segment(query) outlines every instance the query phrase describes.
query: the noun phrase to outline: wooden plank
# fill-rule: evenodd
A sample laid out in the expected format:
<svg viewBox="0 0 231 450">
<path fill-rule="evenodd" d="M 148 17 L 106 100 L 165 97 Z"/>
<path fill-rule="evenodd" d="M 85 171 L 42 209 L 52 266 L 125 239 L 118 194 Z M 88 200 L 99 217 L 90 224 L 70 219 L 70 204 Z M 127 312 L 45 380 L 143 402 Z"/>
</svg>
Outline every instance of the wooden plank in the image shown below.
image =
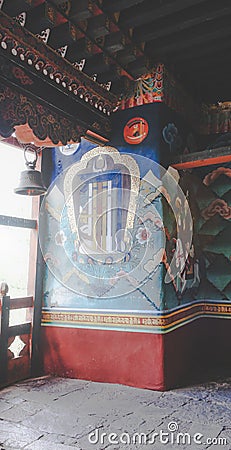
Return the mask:
<svg viewBox="0 0 231 450">
<path fill-rule="evenodd" d="M 17 0 L 16 2 L 12 2 L 12 0 L 4 0 L 2 7 L 2 9 L 6 14 L 14 16 L 18 16 L 20 13 L 28 11 L 32 6 L 32 0 Z"/>
<path fill-rule="evenodd" d="M 149 24 L 144 25 L 140 27 L 135 28 L 133 35 L 134 41 L 139 42 L 148 41 L 190 28 L 203 23 L 211 22 L 212 20 L 216 20 L 220 17 L 225 16 L 231 12 L 231 7 L 230 0 L 226 0 L 222 6 L 217 2 L 212 6 L 210 0 L 203 5 L 203 3 L 196 8 L 193 6 L 185 10 L 164 18 L 161 20 L 156 20 L 156 16 L 153 16 L 153 22 Z"/>
<path fill-rule="evenodd" d="M 222 148 L 211 149 L 200 152 L 184 155 L 179 156 L 175 160 L 170 163 L 170 165 L 178 170 L 193 168 L 209 165 L 221 164 L 231 161 L 231 147 L 220 147 Z"/>
<path fill-rule="evenodd" d="M 88 20 L 88 24 L 87 31 L 91 38 L 96 39 L 106 35 L 109 34 L 110 30 L 110 21 L 108 17 L 104 14 L 100 14 L 100 15 L 95 16 Z"/>
<path fill-rule="evenodd" d="M 203 55 L 197 58 L 196 57 L 191 60 L 181 62 L 181 64 L 177 64 L 177 68 L 181 71 L 182 75 L 186 72 L 194 75 L 198 73 L 199 77 L 203 72 L 203 76 L 207 76 L 211 71 L 214 71 L 214 61 L 216 61 L 216 66 L 219 67 L 219 73 L 217 73 L 220 80 L 220 75 L 222 72 L 222 80 L 226 74 L 230 79 L 230 74 L 226 72 L 225 68 L 227 67 L 227 63 L 230 57 L 230 48 L 228 49 L 224 49 L 221 55 L 220 50 L 215 51 L 210 55 Z M 208 75 L 208 81 L 210 77 Z M 214 76 L 217 74 L 213 74 Z M 231 42 L 230 45 L 231 47 Z"/>
<path fill-rule="evenodd" d="M 22 324 L 16 325 L 9 327 L 8 331 L 8 335 L 7 337 L 19 336 L 23 334 L 27 334 L 25 335 L 31 334 L 32 328 L 32 326 L 31 322 L 27 322 Z"/>
<path fill-rule="evenodd" d="M 32 219 L 28 219 L 10 216 L 0 215 L 0 225 L 10 226 L 22 228 L 36 229 L 37 227 L 37 220 Z"/>
<path fill-rule="evenodd" d="M 68 21 L 65 23 L 63 23 L 58 26 L 57 26 L 51 30 L 51 33 L 49 39 L 49 46 L 53 47 L 55 49 L 60 49 L 58 48 L 68 45 L 70 45 L 77 40 L 77 28 L 72 24 Z"/>
<path fill-rule="evenodd" d="M 226 37 L 223 37 L 220 39 L 215 38 L 215 39 L 211 41 L 209 46 L 203 46 L 199 43 L 195 45 L 190 48 L 190 51 L 186 53 L 185 50 L 179 51 L 178 52 L 173 54 L 171 59 L 170 55 L 168 59 L 174 63 L 174 64 L 178 63 L 178 62 L 183 64 L 187 61 L 193 61 L 195 57 L 196 59 L 202 56 L 207 59 L 208 58 L 210 58 L 214 60 L 214 55 L 220 53 L 222 48 L 222 52 L 227 49 L 231 48 L 231 40 Z"/>
<path fill-rule="evenodd" d="M 43 2 L 28 11 L 27 16 L 26 24 L 26 28 L 35 34 L 39 34 L 44 30 L 48 28 L 50 29 L 54 27 L 56 23 L 57 17 L 57 11 L 50 5 L 45 2 Z"/>
<path fill-rule="evenodd" d="M 37 259 L 36 281 L 35 288 L 34 316 L 33 319 L 32 344 L 31 376 L 38 376 L 42 374 L 42 359 L 41 336 L 41 323 L 42 313 L 43 291 L 43 282 L 45 270 L 45 262 L 41 250 L 40 246 L 38 246 Z M 42 201 L 42 199 L 39 200 Z"/>
<path fill-rule="evenodd" d="M 14 299 L 10 298 L 10 310 L 17 310 L 17 309 L 33 307 L 33 298 L 34 297 L 30 296 L 29 297 L 15 298 Z"/>
<path fill-rule="evenodd" d="M 230 23 L 230 17 L 224 17 L 226 18 L 218 19 L 216 23 L 216 29 L 214 26 L 214 22 L 203 24 L 193 28 L 180 32 L 178 32 L 170 36 L 166 36 L 165 38 L 157 40 L 153 40 L 147 43 L 146 50 L 155 57 L 159 57 L 164 54 L 165 55 L 172 54 L 172 52 L 178 53 L 180 50 L 189 48 L 195 45 L 209 45 L 209 42 L 214 40 L 216 38 L 218 39 L 226 36 L 230 36 L 231 32 Z"/>
<path fill-rule="evenodd" d="M 166 0 L 158 5 L 156 3 L 149 0 L 145 0 L 140 4 L 131 8 L 126 9 L 121 12 L 120 16 L 119 25 L 121 25 L 121 28 L 125 27 L 134 27 L 148 23 L 154 19 L 152 18 L 158 19 L 184 9 L 191 6 L 195 6 L 205 1 L 206 0 L 176 0 L 174 1 L 170 0 Z"/>
<path fill-rule="evenodd" d="M 0 382 L 1 384 L 5 382 L 6 382 L 7 378 L 8 366 L 8 337 L 9 315 L 9 311 L 10 297 L 8 296 L 3 296 L 1 301 L 2 305 L 1 312 L 1 324 L 0 345 Z"/>
<path fill-rule="evenodd" d="M 101 6 L 101 7 L 104 11 L 112 13 L 121 11 L 125 9 L 133 7 L 144 1 L 142 0 L 104 0 L 102 5 Z"/>
<path fill-rule="evenodd" d="M 94 74 L 97 74 L 105 72 L 109 70 L 110 70 L 111 62 L 110 58 L 106 56 L 102 53 L 103 54 L 96 55 L 88 59 L 87 58 L 86 64 L 84 69 L 87 74 L 91 76 Z"/>
<path fill-rule="evenodd" d="M 70 17 L 76 20 L 80 21 L 88 19 L 91 17 L 93 17 L 94 13 L 93 2 L 90 0 L 80 0 L 76 1 L 72 1 L 71 4 L 71 8 L 69 14 Z"/>
</svg>

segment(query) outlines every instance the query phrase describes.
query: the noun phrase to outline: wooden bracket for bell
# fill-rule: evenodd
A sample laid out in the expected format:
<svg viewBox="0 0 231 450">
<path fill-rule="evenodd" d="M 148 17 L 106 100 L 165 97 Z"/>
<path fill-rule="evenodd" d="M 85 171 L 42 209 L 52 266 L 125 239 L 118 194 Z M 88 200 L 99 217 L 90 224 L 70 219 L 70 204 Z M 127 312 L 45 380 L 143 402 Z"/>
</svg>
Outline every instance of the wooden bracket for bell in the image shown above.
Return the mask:
<svg viewBox="0 0 231 450">
<path fill-rule="evenodd" d="M 26 162 L 27 170 L 21 172 L 20 178 L 19 185 L 14 191 L 16 193 L 22 195 L 26 195 L 33 196 L 46 194 L 45 193 L 47 189 L 43 184 L 41 172 L 35 170 L 36 165 L 38 157 L 37 151 L 33 148 L 31 146 L 27 146 L 24 151 L 24 157 Z M 33 156 L 32 160 L 28 159 L 28 152 L 32 152 Z"/>
</svg>

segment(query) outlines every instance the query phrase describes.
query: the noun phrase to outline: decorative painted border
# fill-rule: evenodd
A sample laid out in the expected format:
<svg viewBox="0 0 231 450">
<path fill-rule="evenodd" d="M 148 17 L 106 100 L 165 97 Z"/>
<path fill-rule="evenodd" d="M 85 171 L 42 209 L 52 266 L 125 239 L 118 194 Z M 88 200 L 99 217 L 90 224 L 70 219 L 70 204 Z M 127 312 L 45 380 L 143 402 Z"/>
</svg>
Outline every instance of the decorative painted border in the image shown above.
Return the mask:
<svg viewBox="0 0 231 450">
<path fill-rule="evenodd" d="M 85 328 L 102 329 L 122 331 L 153 333 L 162 334 L 167 333 L 176 329 L 199 318 L 206 317 L 222 318 L 231 319 L 231 304 L 227 302 L 217 303 L 208 301 L 204 302 L 198 301 L 186 306 L 165 312 L 156 312 L 151 315 L 150 313 L 138 314 L 134 313 L 119 313 L 119 314 L 108 312 L 83 311 L 70 309 L 54 308 L 44 308 L 42 312 L 42 326 L 51 326 L 77 328 Z"/>
</svg>

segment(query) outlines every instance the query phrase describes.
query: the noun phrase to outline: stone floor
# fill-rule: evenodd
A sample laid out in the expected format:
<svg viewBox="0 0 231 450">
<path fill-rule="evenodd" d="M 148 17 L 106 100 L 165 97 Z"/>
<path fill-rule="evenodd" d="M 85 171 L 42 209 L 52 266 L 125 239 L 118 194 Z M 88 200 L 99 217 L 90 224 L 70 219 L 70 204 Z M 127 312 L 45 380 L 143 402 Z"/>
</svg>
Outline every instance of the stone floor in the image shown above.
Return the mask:
<svg viewBox="0 0 231 450">
<path fill-rule="evenodd" d="M 0 391 L 0 449 L 65 450 L 137 449 L 152 448 L 158 450 L 165 449 L 231 449 L 231 379 L 227 379 L 186 388 L 182 388 L 163 393 L 117 385 L 88 382 L 79 380 L 46 377 L 15 384 Z"/>
</svg>

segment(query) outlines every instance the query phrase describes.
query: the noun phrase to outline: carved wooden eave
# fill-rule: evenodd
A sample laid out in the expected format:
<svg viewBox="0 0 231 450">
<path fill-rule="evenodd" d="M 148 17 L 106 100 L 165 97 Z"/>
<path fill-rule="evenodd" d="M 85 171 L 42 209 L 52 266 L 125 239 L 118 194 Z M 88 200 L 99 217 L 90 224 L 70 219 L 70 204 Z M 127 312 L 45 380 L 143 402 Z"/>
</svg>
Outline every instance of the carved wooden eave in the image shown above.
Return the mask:
<svg viewBox="0 0 231 450">
<path fill-rule="evenodd" d="M 79 70 L 23 27 L 0 11 L 1 28 L 0 35 L 0 53 L 1 105 L 1 109 L 4 113 L 4 118 L 2 127 L 1 134 L 6 137 L 17 125 L 28 124 L 37 138 L 43 140 L 49 138 L 54 144 L 61 143 L 66 146 L 67 142 L 76 141 L 87 133 L 96 136 L 96 140 L 101 138 L 105 142 L 110 136 L 110 116 L 117 104 L 117 97 Z M 38 121 L 43 125 L 41 133 L 37 126 Z M 65 123 L 66 130 L 60 130 Z M 35 113 L 30 115 L 29 109 Z M 48 124 L 47 117 L 51 117 Z M 35 114 L 39 115 L 36 120 Z"/>
</svg>

